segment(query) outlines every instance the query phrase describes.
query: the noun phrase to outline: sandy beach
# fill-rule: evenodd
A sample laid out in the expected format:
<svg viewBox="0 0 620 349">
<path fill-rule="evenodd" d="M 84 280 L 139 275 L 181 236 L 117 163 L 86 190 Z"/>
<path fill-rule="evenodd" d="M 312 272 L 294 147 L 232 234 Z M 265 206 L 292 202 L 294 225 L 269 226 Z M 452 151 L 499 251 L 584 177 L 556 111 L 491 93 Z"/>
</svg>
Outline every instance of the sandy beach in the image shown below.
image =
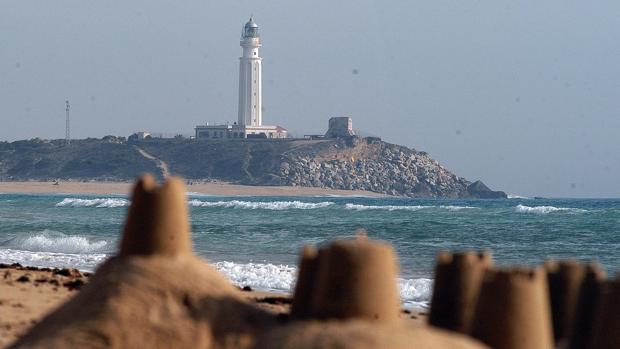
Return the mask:
<svg viewBox="0 0 620 349">
<path fill-rule="evenodd" d="M 383 197 L 387 195 L 367 191 L 351 190 L 340 190 L 310 187 L 274 186 L 253 186 L 232 184 L 224 182 L 216 182 L 204 183 L 186 182 L 187 192 L 210 195 L 231 196 L 356 196 Z M 130 193 L 133 182 L 77 182 L 69 181 L 51 182 L 26 181 L 22 182 L 0 182 L 0 193 L 61 193 L 84 194 L 118 194 L 125 195 Z"/>
<path fill-rule="evenodd" d="M 36 324 L 47 314 L 52 311 L 77 294 L 82 286 L 87 283 L 91 274 L 82 272 L 75 269 L 62 269 L 40 268 L 17 265 L 0 264 L 0 333 L 0 348 L 4 348 L 28 331 L 32 326 Z M 242 293 L 247 300 L 262 309 L 278 314 L 283 317 L 288 317 L 290 310 L 291 299 L 290 295 L 252 290 L 246 286 Z M 425 324 L 427 319 L 427 313 L 415 310 L 402 309 L 400 316 L 413 326 L 421 326 Z"/>
</svg>

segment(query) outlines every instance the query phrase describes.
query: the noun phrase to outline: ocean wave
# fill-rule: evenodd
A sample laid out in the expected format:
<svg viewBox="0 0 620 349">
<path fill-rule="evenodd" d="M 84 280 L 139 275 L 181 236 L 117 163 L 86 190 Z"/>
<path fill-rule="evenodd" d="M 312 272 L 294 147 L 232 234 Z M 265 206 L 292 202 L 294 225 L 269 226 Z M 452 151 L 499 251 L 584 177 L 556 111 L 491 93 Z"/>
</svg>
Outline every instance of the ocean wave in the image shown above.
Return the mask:
<svg viewBox="0 0 620 349">
<path fill-rule="evenodd" d="M 36 252 L 47 252 L 77 254 L 100 252 L 106 252 L 113 249 L 106 240 L 91 240 L 83 236 L 77 236 L 67 235 L 57 232 L 46 230 L 43 232 L 14 237 L 4 242 L 0 243 L 0 247 Z"/>
<path fill-rule="evenodd" d="M 443 205 L 441 206 L 437 206 L 442 209 L 446 209 L 452 211 L 458 211 L 468 209 L 478 209 L 478 207 L 468 206 L 461 206 L 447 205 Z"/>
<path fill-rule="evenodd" d="M 0 263 L 8 263 L 6 264 L 18 263 L 27 266 L 58 268 L 76 268 L 85 271 L 94 271 L 96 267 L 106 259 L 108 255 L 103 253 L 85 254 L 58 253 L 52 252 L 39 252 L 27 251 L 16 249 L 0 249 Z"/>
<path fill-rule="evenodd" d="M 541 214 L 547 214 L 556 212 L 577 213 L 582 213 L 587 212 L 587 210 L 575 208 L 566 208 L 550 206 L 536 206 L 532 207 L 523 205 L 517 205 L 515 208 L 516 212 L 520 213 Z"/>
<path fill-rule="evenodd" d="M 433 280 L 428 278 L 406 279 L 400 279 L 399 277 L 398 282 L 402 301 L 407 305 L 418 308 L 427 308 L 429 307 L 433 289 Z"/>
<path fill-rule="evenodd" d="M 190 200 L 188 205 L 196 207 L 222 207 L 227 208 L 250 209 L 282 210 L 293 209 L 313 209 L 324 208 L 333 205 L 335 202 L 326 202 L 310 203 L 298 201 L 285 201 L 263 202 L 241 201 L 237 200 L 227 201 L 210 201 Z"/>
<path fill-rule="evenodd" d="M 522 196 L 510 194 L 507 194 L 507 198 L 510 199 L 531 199 L 528 197 Z"/>
<path fill-rule="evenodd" d="M 239 286 L 250 286 L 254 288 L 271 291 L 280 291 L 291 292 L 297 272 L 297 268 L 293 266 L 283 265 L 254 263 L 240 264 L 225 261 L 223 262 L 218 262 L 214 264 L 216 268 L 235 284 Z"/>
<path fill-rule="evenodd" d="M 445 205 L 435 206 L 429 206 L 413 205 L 409 206 L 403 205 L 366 205 L 354 204 L 346 203 L 344 209 L 361 211 L 370 210 L 380 210 L 395 211 L 399 210 L 412 211 L 417 211 L 423 209 L 437 208 L 444 209 L 451 211 L 457 211 L 465 209 L 475 209 L 478 207 L 466 206 Z"/>
<path fill-rule="evenodd" d="M 243 264 L 225 261 L 214 263 L 215 267 L 234 284 L 241 287 L 248 286 L 260 290 L 292 293 L 295 284 L 297 273 L 297 268 L 293 266 L 278 264 L 249 263 Z M 427 278 L 407 279 L 397 278 L 401 300 L 405 306 L 420 308 L 427 308 L 432 294 L 433 281 Z"/>
<path fill-rule="evenodd" d="M 392 211 L 399 210 L 416 211 L 430 206 L 407 206 L 385 205 L 369 205 L 353 204 L 347 203 L 345 205 L 345 209 L 350 210 L 364 211 L 367 210 L 385 210 Z"/>
<path fill-rule="evenodd" d="M 111 208 L 128 206 L 130 202 L 126 199 L 118 198 L 102 198 L 88 199 L 70 198 L 66 198 L 56 204 L 55 206 L 60 207 L 88 207 L 107 208 Z"/>
</svg>

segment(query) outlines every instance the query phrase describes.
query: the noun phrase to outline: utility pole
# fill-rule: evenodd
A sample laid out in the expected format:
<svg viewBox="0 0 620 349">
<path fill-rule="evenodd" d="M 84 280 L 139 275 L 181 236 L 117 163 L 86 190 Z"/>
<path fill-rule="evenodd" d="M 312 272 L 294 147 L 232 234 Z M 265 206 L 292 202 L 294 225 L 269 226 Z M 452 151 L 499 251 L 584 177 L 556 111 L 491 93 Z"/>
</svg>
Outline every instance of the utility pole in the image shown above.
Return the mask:
<svg viewBox="0 0 620 349">
<path fill-rule="evenodd" d="M 65 140 L 67 145 L 70 144 L 70 104 L 68 98 L 66 101 L 66 129 Z"/>
</svg>

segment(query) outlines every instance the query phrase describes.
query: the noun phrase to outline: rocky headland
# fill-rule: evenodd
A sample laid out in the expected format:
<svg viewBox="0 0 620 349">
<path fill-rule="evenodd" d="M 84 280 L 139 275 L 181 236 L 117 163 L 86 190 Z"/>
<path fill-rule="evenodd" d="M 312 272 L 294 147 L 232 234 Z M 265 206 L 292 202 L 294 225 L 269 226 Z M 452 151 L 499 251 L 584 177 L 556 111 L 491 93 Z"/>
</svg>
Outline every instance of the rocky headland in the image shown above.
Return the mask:
<svg viewBox="0 0 620 349">
<path fill-rule="evenodd" d="M 313 187 L 350 190 L 365 190 L 383 194 L 412 197 L 451 198 L 506 198 L 505 192 L 491 190 L 480 181 L 472 182 L 449 171 L 426 153 L 405 147 L 385 142 L 377 138 L 345 137 L 331 139 L 237 140 L 216 140 L 202 141 L 183 139 L 154 139 L 139 141 L 128 141 L 123 137 L 108 136 L 101 139 L 74 140 L 68 145 L 62 140 L 45 140 L 37 139 L 13 142 L 0 142 L 0 181 L 52 180 L 97 181 L 130 181 L 140 174 L 146 172 L 153 173 L 162 178 L 170 174 L 178 175 L 194 182 L 222 181 L 236 184 L 255 185 Z"/>
</svg>

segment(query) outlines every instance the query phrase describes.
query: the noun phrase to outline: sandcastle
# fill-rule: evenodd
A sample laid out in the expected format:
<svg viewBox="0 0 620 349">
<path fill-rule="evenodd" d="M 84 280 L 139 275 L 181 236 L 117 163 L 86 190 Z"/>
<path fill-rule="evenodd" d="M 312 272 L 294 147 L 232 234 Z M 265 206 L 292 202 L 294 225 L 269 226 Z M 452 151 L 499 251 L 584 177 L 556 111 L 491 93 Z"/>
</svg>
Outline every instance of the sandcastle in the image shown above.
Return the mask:
<svg viewBox="0 0 620 349">
<path fill-rule="evenodd" d="M 575 318 L 580 289 L 585 275 L 585 266 L 576 261 L 549 261 L 544 264 L 547 273 L 552 315 L 554 339 L 556 344 L 570 337 Z"/>
<path fill-rule="evenodd" d="M 549 349 L 554 348 L 552 334 L 552 324 L 551 320 L 547 281 L 545 270 L 539 267 L 532 269 L 494 269 L 487 272 L 482 284 L 472 330 L 472 335 L 494 348 L 517 349 L 521 348 L 538 349 Z"/>
<path fill-rule="evenodd" d="M 295 292 L 291 319 L 287 321 L 255 306 L 242 297 L 239 290 L 204 261 L 192 254 L 185 189 L 181 180 L 172 177 L 159 187 L 152 176 L 144 176 L 136 183 L 118 255 L 104 262 L 78 294 L 46 317 L 15 343 L 10 348 L 319 348 L 430 348 L 482 349 L 488 347 L 475 340 L 458 334 L 426 327 L 412 328 L 399 320 L 399 301 L 396 285 L 397 266 L 393 249 L 388 244 L 364 239 L 337 241 L 318 250 L 309 246 L 303 251 L 299 280 Z"/>
<path fill-rule="evenodd" d="M 394 251 L 389 245 L 377 242 L 369 242 L 364 237 L 348 241 L 337 241 L 319 251 L 313 258 L 307 254 L 303 255 L 299 279 L 304 281 L 295 289 L 293 315 L 307 318 L 314 317 L 321 319 L 339 319 L 360 318 L 385 322 L 391 322 L 396 321 L 400 310 L 398 292 L 395 282 L 397 275 Z"/>
<path fill-rule="evenodd" d="M 573 260 L 564 261 L 549 261 L 544 264 L 548 275 L 549 288 L 553 322 L 554 338 L 557 346 L 568 348 L 584 348 L 592 335 L 592 327 L 597 306 L 600 300 L 602 285 L 605 275 L 600 265 L 593 263 L 583 264 Z"/>
<path fill-rule="evenodd" d="M 575 349 L 586 348 L 592 338 L 593 327 L 594 327 L 596 314 L 600 304 L 601 300 L 603 286 L 605 279 L 605 273 L 599 264 L 587 264 L 585 267 L 585 274 L 579 290 L 579 298 L 576 306 L 572 334 L 571 332 L 568 348 Z"/>
<path fill-rule="evenodd" d="M 592 330 L 592 337 L 588 340 L 588 344 L 587 348 L 592 349 L 614 349 L 620 347 L 620 301 L 620 275 L 618 275 L 615 280 L 608 281 L 603 285 L 601 294 L 600 305 L 596 308 L 597 310 L 594 320 L 594 326 Z"/>
<path fill-rule="evenodd" d="M 478 299 L 479 292 L 485 272 L 493 265 L 491 254 L 487 252 L 464 252 L 458 253 L 440 252 L 437 256 L 437 261 L 435 273 L 435 283 L 432 297 L 429 321 L 431 325 L 453 331 L 469 334 L 471 330 L 473 318 Z"/>
</svg>

